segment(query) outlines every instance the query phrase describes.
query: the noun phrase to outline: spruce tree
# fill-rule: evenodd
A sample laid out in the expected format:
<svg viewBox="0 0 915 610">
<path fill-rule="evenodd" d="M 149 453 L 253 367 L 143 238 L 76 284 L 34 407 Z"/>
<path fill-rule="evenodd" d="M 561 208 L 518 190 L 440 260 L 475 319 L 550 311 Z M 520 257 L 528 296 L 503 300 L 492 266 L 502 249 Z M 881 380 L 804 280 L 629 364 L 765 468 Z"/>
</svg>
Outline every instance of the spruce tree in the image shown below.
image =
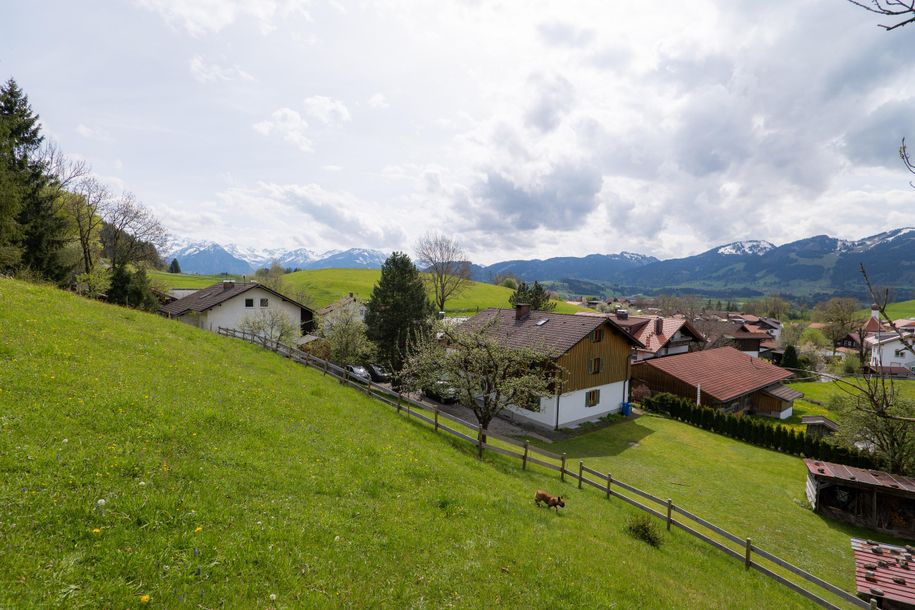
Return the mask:
<svg viewBox="0 0 915 610">
<path fill-rule="evenodd" d="M 509 298 L 509 303 L 513 306 L 520 304 L 529 304 L 532 310 L 543 311 L 554 311 L 556 303 L 550 301 L 549 293 L 546 290 L 539 282 L 535 281 L 533 285 L 529 285 L 525 282 L 521 282 L 515 291 Z"/>
<path fill-rule="evenodd" d="M 168 271 L 170 273 L 181 273 L 180 265 L 176 258 L 173 258 L 169 266 Z"/>
<path fill-rule="evenodd" d="M 0 120 L 3 124 L 2 132 L 7 140 L 3 157 L 7 172 L 11 174 L 17 188 L 19 203 L 16 221 L 18 225 L 18 246 L 21 251 L 21 265 L 46 278 L 61 282 L 70 270 L 60 261 L 59 252 L 66 242 L 66 220 L 56 212 L 53 191 L 48 188 L 52 180 L 40 155 L 40 147 L 44 139 L 40 132 L 39 117 L 32 110 L 27 97 L 14 80 L 10 79 L 0 89 Z M 7 202 L 1 202 L 0 208 L 11 207 Z"/>
<path fill-rule="evenodd" d="M 375 286 L 368 302 L 365 317 L 367 336 L 376 345 L 380 358 L 396 373 L 402 369 L 409 347 L 421 336 L 430 329 L 434 308 L 428 299 L 422 278 L 410 258 L 405 253 L 395 252 L 383 263 L 380 280 Z"/>
<path fill-rule="evenodd" d="M 796 348 L 792 345 L 788 345 L 785 349 L 783 356 L 780 363 L 782 367 L 790 370 L 801 368 Z"/>
</svg>

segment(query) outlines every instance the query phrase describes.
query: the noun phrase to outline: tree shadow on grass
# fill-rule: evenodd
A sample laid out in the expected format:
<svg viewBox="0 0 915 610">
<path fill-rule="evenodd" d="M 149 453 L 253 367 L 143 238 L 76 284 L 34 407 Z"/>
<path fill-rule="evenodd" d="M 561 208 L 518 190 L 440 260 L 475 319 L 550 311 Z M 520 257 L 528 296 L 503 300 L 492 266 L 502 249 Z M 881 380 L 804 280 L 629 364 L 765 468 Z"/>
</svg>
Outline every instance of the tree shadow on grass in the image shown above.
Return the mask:
<svg viewBox="0 0 915 610">
<path fill-rule="evenodd" d="M 570 456 L 577 458 L 609 456 L 619 455 L 628 450 L 637 448 L 640 442 L 655 431 L 640 424 L 638 419 L 622 422 L 608 427 L 585 433 L 572 439 L 550 445 L 548 449 L 553 452 L 565 452 Z"/>
</svg>

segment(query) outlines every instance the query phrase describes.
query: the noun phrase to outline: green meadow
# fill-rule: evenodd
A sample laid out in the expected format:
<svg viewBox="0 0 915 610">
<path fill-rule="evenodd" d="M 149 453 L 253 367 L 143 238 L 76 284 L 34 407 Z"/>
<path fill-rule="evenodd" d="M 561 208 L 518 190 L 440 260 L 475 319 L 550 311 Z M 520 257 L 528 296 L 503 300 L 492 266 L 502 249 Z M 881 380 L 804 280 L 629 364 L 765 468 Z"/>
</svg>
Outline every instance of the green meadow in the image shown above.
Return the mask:
<svg viewBox="0 0 915 610">
<path fill-rule="evenodd" d="M 498 456 L 477 461 L 471 447 L 445 437 L 318 373 L 253 346 L 140 312 L 89 301 L 55 289 L 0 278 L 0 607 L 157 608 L 447 607 L 652 608 L 810 608 L 798 595 L 681 532 L 663 533 L 663 545 L 656 549 L 624 533 L 633 509 L 535 469 L 526 471 Z M 734 480 L 727 491 L 682 474 L 680 454 L 696 451 L 675 434 L 667 444 L 680 452 L 666 458 L 627 448 L 624 435 L 614 442 L 613 468 L 649 489 L 685 482 L 694 486 L 690 500 L 698 497 L 766 524 L 768 507 L 791 485 L 790 498 L 801 496 L 797 464 L 783 468 L 784 482 L 750 491 L 760 479 Z M 558 513 L 534 506 L 533 494 L 539 487 L 567 497 L 567 507 Z M 752 453 L 704 458 L 706 480 L 723 481 L 727 472 L 714 470 L 729 458 L 757 459 Z M 821 545 L 821 529 L 805 533 L 807 544 Z M 789 521 L 782 526 L 786 536 L 801 531 Z M 658 441 L 669 433 L 660 427 L 652 434 Z M 754 505 L 733 504 L 735 493 Z M 669 475 L 658 466 L 665 459 L 670 462 Z M 641 447 L 651 448 L 652 439 L 641 437 Z"/>
</svg>

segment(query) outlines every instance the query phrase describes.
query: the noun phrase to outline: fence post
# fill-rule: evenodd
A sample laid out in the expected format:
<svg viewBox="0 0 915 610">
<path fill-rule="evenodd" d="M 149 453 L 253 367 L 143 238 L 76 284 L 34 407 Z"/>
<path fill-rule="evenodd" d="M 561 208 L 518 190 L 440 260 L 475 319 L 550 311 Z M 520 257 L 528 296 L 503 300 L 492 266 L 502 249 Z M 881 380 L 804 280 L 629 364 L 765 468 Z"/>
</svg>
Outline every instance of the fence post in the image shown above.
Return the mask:
<svg viewBox="0 0 915 610">
<path fill-rule="evenodd" d="M 406 412 L 409 420 L 409 416 L 411 415 L 411 405 L 409 399 L 406 403 Z"/>
<path fill-rule="evenodd" d="M 611 495 L 611 493 L 612 473 L 608 472 L 607 476 L 606 495 L 607 499 L 609 499 Z"/>
<path fill-rule="evenodd" d="M 484 443 L 483 439 L 484 435 L 484 431 L 482 427 L 478 430 L 478 456 L 481 460 L 483 456 L 484 447 Z"/>
<path fill-rule="evenodd" d="M 397 395 L 397 413 L 399 414 L 401 410 L 402 406 L 401 404 L 402 400 L 402 396 L 400 392 L 398 392 Z"/>
<path fill-rule="evenodd" d="M 566 470 L 566 459 L 567 457 L 565 452 L 564 452 L 561 457 L 561 480 L 564 481 L 564 477 Z"/>
<path fill-rule="evenodd" d="M 580 460 L 579 463 L 578 484 L 578 488 L 580 489 L 582 488 L 583 470 L 583 461 Z"/>
<path fill-rule="evenodd" d="M 669 498 L 667 501 L 667 519 L 666 528 L 669 532 L 671 528 L 672 512 L 672 508 L 673 506 L 672 499 Z"/>
<path fill-rule="evenodd" d="M 439 409 L 436 405 L 436 407 L 434 407 L 434 431 L 436 432 L 438 431 L 439 423 Z"/>
<path fill-rule="evenodd" d="M 745 561 L 745 566 L 748 570 L 751 566 L 751 551 L 752 545 L 751 538 L 747 538 L 746 540 Z"/>
<path fill-rule="evenodd" d="M 524 444 L 524 454 L 522 460 L 522 469 L 526 471 L 526 466 L 528 458 L 529 448 L 529 442 L 526 438 Z"/>
<path fill-rule="evenodd" d="M 877 600 L 875 598 L 871 598 L 869 605 L 870 610 L 877 610 L 878 608 Z"/>
</svg>

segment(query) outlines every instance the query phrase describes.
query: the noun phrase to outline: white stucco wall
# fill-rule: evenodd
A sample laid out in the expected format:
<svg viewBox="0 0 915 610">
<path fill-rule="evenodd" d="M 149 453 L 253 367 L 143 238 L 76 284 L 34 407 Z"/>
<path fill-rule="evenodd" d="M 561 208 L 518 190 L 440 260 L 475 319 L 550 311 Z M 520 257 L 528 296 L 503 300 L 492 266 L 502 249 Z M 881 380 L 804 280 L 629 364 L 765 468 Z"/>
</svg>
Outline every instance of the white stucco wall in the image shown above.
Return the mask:
<svg viewBox="0 0 915 610">
<path fill-rule="evenodd" d="M 904 348 L 902 342 L 897 339 L 872 348 L 870 362 L 871 366 L 899 366 L 907 368 L 911 370 L 915 363 L 915 356 L 911 352 Z M 897 356 L 897 351 L 900 352 Z"/>
<path fill-rule="evenodd" d="M 261 288 L 252 288 L 198 315 L 188 314 L 182 316 L 180 320 L 210 331 L 215 332 L 221 327 L 238 329 L 246 316 L 257 316 L 260 312 L 270 310 L 279 310 L 285 313 L 296 329 L 300 329 L 301 319 L 301 311 L 300 307 L 282 299 L 271 293 Z M 245 307 L 245 299 L 254 299 L 254 307 L 250 308 Z M 268 306 L 264 308 L 259 306 L 262 298 L 268 299 Z"/>
<path fill-rule="evenodd" d="M 586 421 L 595 420 L 609 413 L 618 413 L 621 409 L 621 403 L 626 400 L 628 393 L 628 380 L 563 394 L 559 398 L 559 427 L 565 427 Z M 557 400 L 555 395 L 541 398 L 540 411 L 536 412 L 517 407 L 508 407 L 514 417 L 521 418 L 552 429 L 556 426 L 556 410 Z M 600 401 L 597 405 L 590 407 L 585 406 L 586 394 L 592 390 L 600 390 Z"/>
</svg>

